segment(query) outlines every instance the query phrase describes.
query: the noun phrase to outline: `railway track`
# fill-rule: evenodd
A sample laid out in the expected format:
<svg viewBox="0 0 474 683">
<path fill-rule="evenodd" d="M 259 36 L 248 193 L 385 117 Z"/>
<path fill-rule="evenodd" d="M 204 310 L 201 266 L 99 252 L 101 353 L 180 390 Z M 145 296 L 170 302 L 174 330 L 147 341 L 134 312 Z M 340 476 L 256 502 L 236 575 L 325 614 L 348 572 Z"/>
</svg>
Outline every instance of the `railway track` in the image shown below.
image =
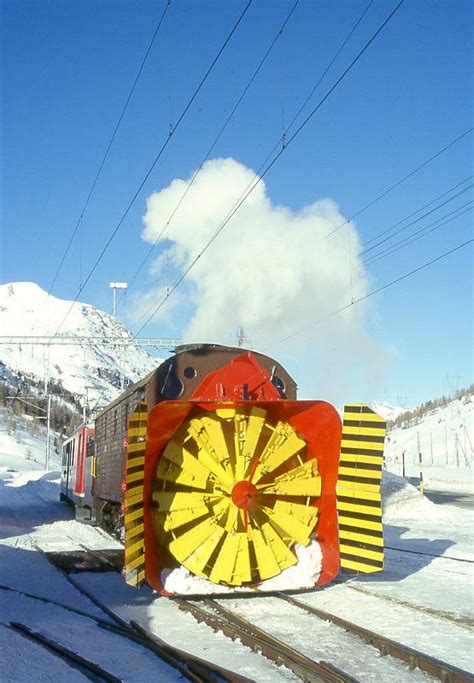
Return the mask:
<svg viewBox="0 0 474 683">
<path fill-rule="evenodd" d="M 342 580 L 338 580 L 334 582 L 347 588 L 369 596 L 376 597 L 387 602 L 405 607 L 416 612 L 423 612 L 429 615 L 446 621 L 470 630 L 474 627 L 474 619 L 466 616 L 460 616 L 454 613 L 451 613 L 425 606 L 416 605 L 405 600 L 369 590 L 359 585 Z"/>
<path fill-rule="evenodd" d="M 203 621 L 216 630 L 220 630 L 226 635 L 234 639 L 238 638 L 249 647 L 260 652 L 277 663 L 283 664 L 292 670 L 305 681 L 350 681 L 361 680 L 327 662 L 315 662 L 280 640 L 259 628 L 249 621 L 212 599 L 202 599 L 198 603 L 180 598 L 173 598 L 180 608 L 190 613 L 199 621 Z M 400 661 L 407 665 L 409 670 L 418 669 L 445 683 L 473 683 L 474 677 L 467 672 L 366 629 L 321 610 L 307 605 L 296 598 L 283 594 L 275 594 L 278 598 L 324 621 L 329 621 L 355 637 L 374 647 L 383 655 L 387 655 Z M 247 598 L 241 597 L 239 601 Z"/>
<path fill-rule="evenodd" d="M 197 620 L 205 623 L 215 631 L 221 631 L 233 640 L 238 639 L 245 645 L 279 665 L 284 665 L 304 681 L 350 683 L 358 679 L 328 662 L 313 660 L 216 601 L 208 598 L 194 600 L 176 597 L 171 599 L 181 610 L 190 613 Z M 104 612 L 113 623 L 103 623 L 102 627 L 132 638 L 144 645 L 145 640 L 160 656 L 164 653 L 172 657 L 177 655 L 187 672 L 193 671 L 189 667 L 190 659 L 197 665 L 197 676 L 204 674 L 200 667 L 209 668 L 209 663 L 194 658 L 165 644 L 134 621 L 126 622 L 80 584 L 74 577 L 75 571 L 90 571 L 92 566 L 101 571 L 120 571 L 120 554 L 89 549 L 82 545 L 82 550 L 75 553 L 44 553 L 50 562 L 65 575 L 72 585 Z M 404 663 L 408 669 L 418 669 L 446 683 L 473 683 L 474 679 L 469 673 L 341 618 L 305 603 L 297 598 L 286 594 L 274 593 L 274 597 L 323 621 L 330 622 L 369 645 L 373 646 L 383 655 L 387 655 Z M 216 675 L 220 676 L 220 680 L 239 681 L 249 680 L 230 672 L 217 668 L 211 665 L 211 678 L 190 679 L 195 680 L 215 680 Z M 238 601 L 249 599 L 243 596 Z"/>
<path fill-rule="evenodd" d="M 416 668 L 446 683 L 470 683 L 474 682 L 474 676 L 465 671 L 388 638 L 320 609 L 308 605 L 293 596 L 282 594 L 278 596 L 287 602 L 320 618 L 340 626 L 345 630 L 355 635 L 376 648 L 384 655 L 389 655 L 398 659 L 409 665 L 410 669 Z"/>
<path fill-rule="evenodd" d="M 70 667 L 76 669 L 91 681 L 98 682 L 105 681 L 109 683 L 123 683 L 123 679 L 117 677 L 97 664 L 92 663 L 80 655 L 39 631 L 32 629 L 24 624 L 19 622 L 11 622 L 3 625 L 20 634 L 25 638 L 34 642 L 65 662 Z"/>
<path fill-rule="evenodd" d="M 315 662 L 268 633 L 257 627 L 235 613 L 223 607 L 213 600 L 209 599 L 202 599 L 199 605 L 181 598 L 172 598 L 180 609 L 191 614 L 197 621 L 205 623 L 215 631 L 221 631 L 233 640 L 238 639 L 245 645 L 258 652 L 279 665 L 283 665 L 291 670 L 303 680 L 312 683 L 357 683 L 356 679 L 326 662 Z"/>
<path fill-rule="evenodd" d="M 248 678 L 208 662 L 169 645 L 139 624 L 132 620 L 128 622 L 118 615 L 104 603 L 78 582 L 68 570 L 68 562 L 70 571 L 89 571 L 91 563 L 99 572 L 98 563 L 102 562 L 102 567 L 106 566 L 109 571 L 117 571 L 116 561 L 99 551 L 83 550 L 87 557 L 78 556 L 78 552 L 66 554 L 44 552 L 41 548 L 37 548 L 42 554 L 74 587 L 78 591 L 100 609 L 109 619 L 108 621 L 86 612 L 47 598 L 2 586 L 0 588 L 4 590 L 12 590 L 25 596 L 60 607 L 92 620 L 101 628 L 142 646 L 156 654 L 162 661 L 175 669 L 186 679 L 198 683 L 252 683 Z M 20 624 L 19 630 L 23 627 L 24 634 L 33 639 L 36 634 L 31 633 L 32 629 Z M 15 628 L 15 624 L 9 624 L 10 627 Z M 68 561 L 64 561 L 65 554 Z"/>
</svg>

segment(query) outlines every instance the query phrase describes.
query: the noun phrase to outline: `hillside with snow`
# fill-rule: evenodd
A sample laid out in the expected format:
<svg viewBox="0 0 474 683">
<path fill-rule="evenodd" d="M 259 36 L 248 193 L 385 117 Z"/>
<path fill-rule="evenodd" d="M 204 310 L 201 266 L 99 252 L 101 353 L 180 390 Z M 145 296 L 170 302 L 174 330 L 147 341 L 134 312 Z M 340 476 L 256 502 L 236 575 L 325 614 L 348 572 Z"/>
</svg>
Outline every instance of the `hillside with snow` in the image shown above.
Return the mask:
<svg viewBox="0 0 474 683">
<path fill-rule="evenodd" d="M 420 452 L 425 479 L 433 483 L 439 480 L 443 481 L 447 480 L 473 484 L 474 450 L 474 395 L 467 390 L 464 396 L 450 401 L 445 405 L 429 410 L 421 416 L 414 416 L 388 432 L 385 450 L 385 462 L 388 470 L 402 475 L 404 461 L 406 476 L 418 476 Z"/>
<path fill-rule="evenodd" d="M 36 284 L 27 281 L 0 285 L 0 328 L 2 337 L 20 337 L 29 335 L 41 337 L 56 335 L 57 342 L 52 344 L 0 343 L 0 364 L 4 378 L 12 373 L 43 381 L 45 377 L 58 383 L 92 407 L 98 401 L 104 404 L 114 399 L 124 386 L 139 379 L 158 365 L 162 360 L 150 356 L 145 350 L 136 344 L 125 326 L 113 317 L 91 305 L 59 299 L 48 294 Z M 79 338 L 88 338 L 87 342 L 79 342 Z"/>
</svg>

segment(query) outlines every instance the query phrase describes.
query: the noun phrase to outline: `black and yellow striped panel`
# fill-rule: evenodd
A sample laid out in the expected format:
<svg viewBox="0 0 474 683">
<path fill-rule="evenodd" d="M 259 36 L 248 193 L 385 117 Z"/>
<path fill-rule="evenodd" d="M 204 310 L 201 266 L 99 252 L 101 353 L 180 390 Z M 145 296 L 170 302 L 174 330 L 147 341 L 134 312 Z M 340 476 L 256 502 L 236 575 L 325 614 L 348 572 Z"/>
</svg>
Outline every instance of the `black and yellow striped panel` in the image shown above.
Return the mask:
<svg viewBox="0 0 474 683">
<path fill-rule="evenodd" d="M 356 572 L 369 573 L 383 570 L 384 557 L 381 500 L 380 490 L 386 422 L 370 408 L 361 404 L 345 405 L 337 489 L 337 505 L 338 511 L 341 567 Z"/>
<path fill-rule="evenodd" d="M 128 422 L 128 435 L 125 504 L 125 558 L 124 567 L 126 583 L 138 587 L 142 584 L 145 578 L 144 535 L 143 499 L 144 472 L 147 418 L 147 405 L 144 401 L 140 403 L 129 417 Z"/>
</svg>

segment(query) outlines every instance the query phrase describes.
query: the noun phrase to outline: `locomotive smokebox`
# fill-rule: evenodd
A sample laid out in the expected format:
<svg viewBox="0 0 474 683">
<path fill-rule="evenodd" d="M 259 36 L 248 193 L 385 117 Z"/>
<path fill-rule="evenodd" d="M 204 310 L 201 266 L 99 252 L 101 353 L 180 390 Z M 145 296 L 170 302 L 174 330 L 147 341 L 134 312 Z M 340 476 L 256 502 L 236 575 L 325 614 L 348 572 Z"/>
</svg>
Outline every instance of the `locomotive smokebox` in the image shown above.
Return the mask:
<svg viewBox="0 0 474 683">
<path fill-rule="evenodd" d="M 129 418 L 125 510 L 125 572 L 128 583 L 139 585 L 144 581 L 162 593 L 185 592 L 224 592 L 231 589 L 262 590 L 298 588 L 324 583 L 335 577 L 339 569 L 339 550 L 336 489 L 341 438 L 341 420 L 336 410 L 326 402 L 289 400 L 284 398 L 270 371 L 261 366 L 253 354 L 248 351 L 205 377 L 189 400 L 161 400 L 149 413 L 145 403 L 140 404 Z"/>
</svg>

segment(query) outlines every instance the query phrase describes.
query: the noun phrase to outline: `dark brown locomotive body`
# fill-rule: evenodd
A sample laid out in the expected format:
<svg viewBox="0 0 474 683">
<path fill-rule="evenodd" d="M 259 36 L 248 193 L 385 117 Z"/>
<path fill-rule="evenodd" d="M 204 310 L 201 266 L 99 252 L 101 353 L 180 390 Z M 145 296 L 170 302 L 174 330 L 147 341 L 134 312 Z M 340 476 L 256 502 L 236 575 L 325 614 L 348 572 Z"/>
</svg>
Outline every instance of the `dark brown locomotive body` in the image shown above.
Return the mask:
<svg viewBox="0 0 474 683">
<path fill-rule="evenodd" d="M 141 401 L 145 401 L 150 409 L 163 400 L 189 399 L 204 379 L 212 372 L 223 367 L 239 356 L 245 353 L 245 349 L 211 344 L 195 344 L 176 347 L 175 354 L 141 380 L 130 387 L 97 416 L 95 425 L 96 463 L 93 490 L 95 516 L 99 525 L 111 531 L 118 531 L 121 526 L 123 491 L 127 446 L 127 431 L 128 417 Z M 281 398 L 296 400 L 297 385 L 280 363 L 265 355 L 252 352 L 260 365 L 269 372 L 273 383 L 280 393 Z"/>
</svg>

